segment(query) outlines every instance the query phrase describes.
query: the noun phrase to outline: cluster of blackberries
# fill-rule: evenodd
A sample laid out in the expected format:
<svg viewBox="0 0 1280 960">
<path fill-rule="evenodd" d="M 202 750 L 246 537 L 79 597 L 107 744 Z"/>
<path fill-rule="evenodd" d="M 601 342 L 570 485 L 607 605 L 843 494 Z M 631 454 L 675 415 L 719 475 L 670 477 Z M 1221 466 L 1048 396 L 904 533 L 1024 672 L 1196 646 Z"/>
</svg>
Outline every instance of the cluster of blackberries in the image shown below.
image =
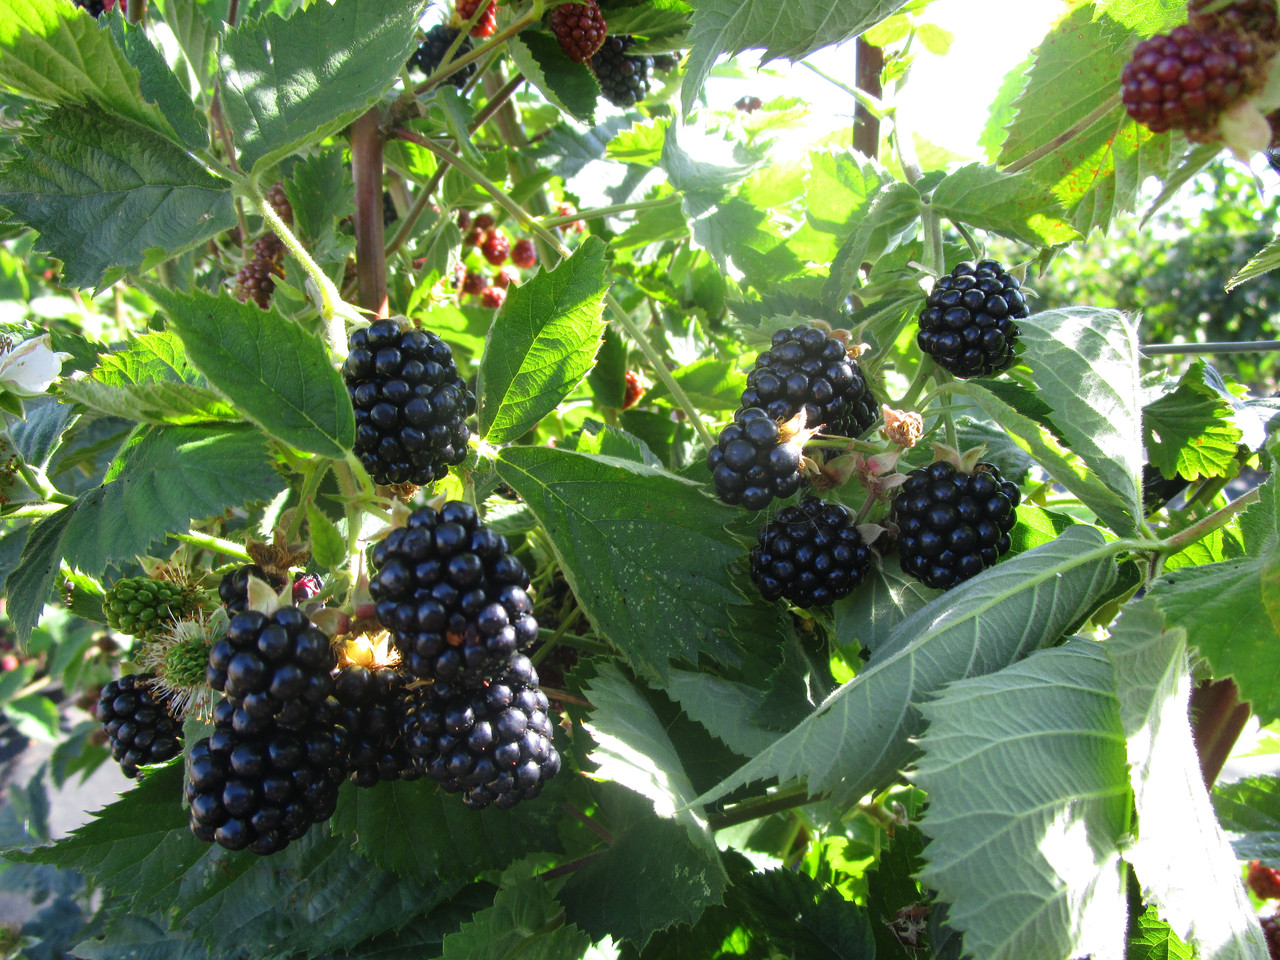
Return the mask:
<svg viewBox="0 0 1280 960">
<path fill-rule="evenodd" d="M 942 460 L 911 471 L 892 502 L 892 516 L 899 529 L 898 547 L 902 569 L 932 588 L 946 589 L 972 577 L 993 564 L 1010 549 L 1009 532 L 1015 524 L 1020 492 L 1014 483 L 1003 479 L 995 465 L 979 462 L 971 473 L 960 472 L 952 463 Z"/>
<path fill-rule="evenodd" d="M 1009 274 L 998 261 L 987 259 L 976 263 L 962 262 L 936 282 L 919 317 L 918 347 L 944 369 L 961 378 L 981 377 L 1001 372 L 1011 366 L 1016 358 L 1015 349 L 1020 330 L 1014 321 L 1030 314 L 1018 280 Z"/>
<path fill-rule="evenodd" d="M 590 67 L 600 85 L 602 96 L 613 105 L 625 108 L 633 106 L 648 94 L 652 59 L 647 56 L 632 56 L 625 53 L 637 43 L 633 36 L 616 35 L 607 37 L 590 59 Z"/>
<path fill-rule="evenodd" d="M 548 24 L 565 54 L 576 63 L 587 63 L 606 40 L 607 24 L 596 0 L 589 0 L 584 3 L 568 3 L 555 7 L 548 16 Z"/>
<path fill-rule="evenodd" d="M 440 24 L 429 29 L 408 62 L 408 67 L 428 76 L 436 71 L 441 65 L 448 50 L 460 32 Z M 476 64 L 472 62 L 452 73 L 443 81 L 461 89 L 476 71 Z M 457 51 L 457 58 L 470 52 L 472 48 L 469 40 L 464 39 Z"/>
<path fill-rule="evenodd" d="M 514 268 L 529 269 L 537 263 L 537 253 L 533 241 L 527 238 L 519 239 L 513 244 L 491 214 L 485 213 L 473 217 L 468 210 L 459 210 L 457 216 L 457 224 L 464 237 L 464 250 L 474 248 L 489 265 L 501 268 L 489 280 L 480 272 L 459 264 L 455 277 L 455 287 L 461 294 L 479 297 L 484 306 L 495 309 L 504 303 L 508 287 L 520 279 L 518 272 L 511 267 L 504 266 L 509 259 Z"/>
<path fill-rule="evenodd" d="M 435 334 L 419 329 L 403 329 L 395 320 L 379 320 L 349 336 L 349 353 L 342 370 L 355 411 L 357 431 L 354 452 L 376 483 L 426 485 L 446 476 L 449 467 L 465 460 L 470 433 L 465 421 L 476 409 L 475 397 L 458 374 L 450 346 Z"/>
<path fill-rule="evenodd" d="M 734 421 L 721 432 L 716 447 L 709 451 L 707 461 L 718 497 L 727 504 L 739 504 L 750 510 L 763 510 L 774 497 L 786 498 L 798 492 L 802 478 L 799 470 L 802 454 L 801 446 L 794 439 L 782 443 L 779 424 L 758 407 L 747 407 L 734 412 Z"/>
<path fill-rule="evenodd" d="M 504 808 L 535 795 L 560 766 L 553 746 L 545 696 L 537 688 L 537 676 L 525 654 L 539 636 L 528 593 L 529 575 L 502 537 L 483 524 L 473 506 L 452 500 L 439 509 L 422 507 L 412 513 L 405 526 L 392 531 L 373 551 L 370 589 L 379 622 L 387 629 L 402 658 L 403 670 L 431 684 L 420 687 L 406 717 L 406 743 L 417 764 L 449 791 L 463 790 L 467 804 L 477 808 L 493 803 Z"/>
<path fill-rule="evenodd" d="M 797 506 L 785 507 L 759 531 L 758 541 L 749 552 L 750 577 L 767 600 L 783 598 L 801 607 L 827 605 L 850 593 L 861 584 L 872 564 L 872 556 L 847 509 L 840 504 L 807 497 Z"/>
<path fill-rule="evenodd" d="M 138 777 L 140 765 L 163 762 L 176 756 L 181 751 L 182 727 L 180 718 L 171 713 L 167 702 L 151 689 L 151 682 L 156 678 L 151 674 L 130 674 L 103 685 L 95 711 L 96 718 L 102 724 L 108 738 L 112 755 L 128 778 Z"/>
<path fill-rule="evenodd" d="M 261 308 L 266 310 L 274 292 L 276 279 L 284 276 L 283 264 L 285 251 L 284 244 L 274 232 L 268 231 L 255 241 L 253 257 L 241 267 L 236 276 L 233 291 L 236 298 L 243 302 L 251 300 Z M 276 183 L 263 197 L 286 224 L 292 224 L 292 210 L 282 184 Z"/>
</svg>

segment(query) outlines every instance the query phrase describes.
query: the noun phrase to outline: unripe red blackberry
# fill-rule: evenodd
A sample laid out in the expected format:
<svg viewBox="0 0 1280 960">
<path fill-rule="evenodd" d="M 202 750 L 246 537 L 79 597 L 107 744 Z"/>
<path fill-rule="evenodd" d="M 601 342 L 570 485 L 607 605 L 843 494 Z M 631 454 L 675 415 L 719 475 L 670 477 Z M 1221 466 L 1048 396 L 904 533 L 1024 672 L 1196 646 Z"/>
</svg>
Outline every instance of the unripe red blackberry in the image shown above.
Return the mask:
<svg viewBox="0 0 1280 960">
<path fill-rule="evenodd" d="M 1169 35 L 1156 35 L 1140 43 L 1121 74 L 1121 97 L 1130 117 L 1157 133 L 1176 128 L 1184 131 L 1191 140 L 1213 140 L 1221 113 L 1255 91 L 1264 80 L 1265 66 L 1258 41 L 1234 31 L 1200 31 L 1186 25 L 1175 28 Z"/>
<path fill-rule="evenodd" d="M 483 524 L 474 508 L 460 501 L 448 501 L 438 510 L 424 506 L 412 512 L 405 527 L 395 529 L 373 549 L 370 592 L 376 603 L 376 615 L 402 656 L 402 669 L 417 678 L 456 681 L 475 688 L 502 671 L 512 655 L 529 649 L 537 638 L 538 628 L 527 592 L 529 577 L 521 562 L 510 553 L 506 539 Z"/>
<path fill-rule="evenodd" d="M 505 300 L 507 291 L 501 287 L 493 286 L 484 288 L 481 292 L 481 301 L 483 306 L 487 308 L 494 309 L 501 307 Z"/>
<path fill-rule="evenodd" d="M 727 504 L 739 504 L 750 510 L 764 509 L 774 497 L 787 498 L 797 492 L 801 484 L 800 466 L 802 451 L 799 444 L 793 441 L 782 442 L 779 425 L 763 410 L 757 407 L 749 407 L 735 411 L 734 420 L 721 433 L 715 448 L 708 452 L 707 466 L 712 472 L 716 493 Z"/>
<path fill-rule="evenodd" d="M 94 713 L 109 739 L 112 756 L 119 764 L 125 776 L 135 778 L 139 776 L 138 766 L 166 761 L 181 753 L 182 727 L 181 720 L 170 713 L 166 702 L 154 693 L 149 683 L 156 678 L 151 674 L 131 674 L 109 682 L 102 687 Z"/>
<path fill-rule="evenodd" d="M 237 273 L 233 292 L 234 296 L 242 302 L 252 301 L 263 310 L 268 309 L 275 287 L 275 277 L 284 275 L 274 261 L 255 259 L 244 265 Z"/>
<path fill-rule="evenodd" d="M 424 38 L 408 62 L 408 67 L 429 76 L 442 66 L 444 56 L 460 32 L 441 24 L 429 29 Z M 474 62 L 451 73 L 444 81 L 461 89 L 477 69 Z M 454 60 L 469 52 L 472 48 L 470 41 L 464 39 L 455 54 Z"/>
<path fill-rule="evenodd" d="M 494 4 L 488 0 L 458 0 L 456 7 L 456 18 L 460 26 L 473 16 L 482 1 L 486 4 L 485 9 L 470 30 L 470 37 L 482 39 L 490 36 L 496 31 L 496 10 Z"/>
<path fill-rule="evenodd" d="M 941 460 L 911 471 L 893 499 L 891 515 L 899 530 L 898 549 L 903 570 L 932 588 L 947 589 L 991 567 L 1010 547 L 1009 532 L 1015 524 L 1020 495 L 1017 485 L 1003 479 L 995 465 L 980 462 L 970 474 L 959 472 L 952 463 Z"/>
<path fill-rule="evenodd" d="M 496 222 L 493 216 L 487 212 L 476 216 L 474 220 L 474 227 L 486 233 L 494 228 Z"/>
<path fill-rule="evenodd" d="M 503 266 L 495 273 L 491 279 L 490 286 L 506 290 L 513 284 L 519 281 L 519 275 L 515 268 L 511 266 Z"/>
<path fill-rule="evenodd" d="M 569 3 L 555 7 L 548 16 L 548 23 L 561 48 L 570 59 L 578 63 L 587 63 L 604 42 L 607 31 L 606 21 L 595 0 L 590 0 L 586 3 Z"/>
<path fill-rule="evenodd" d="M 483 274 L 471 271 L 466 271 L 462 285 L 462 293 L 466 295 L 479 296 L 486 286 L 486 280 Z"/>
<path fill-rule="evenodd" d="M 512 246 L 510 256 L 513 264 L 522 269 L 529 269 L 537 263 L 537 254 L 535 246 L 531 239 L 526 238 L 518 241 Z"/>
<path fill-rule="evenodd" d="M 1232 31 L 1250 35 L 1265 42 L 1273 43 L 1280 39 L 1280 24 L 1278 20 L 1275 0 L 1233 0 L 1225 6 L 1221 6 L 1221 0 L 1189 0 L 1188 5 L 1189 26 L 1203 33 L 1218 31 Z"/>
<path fill-rule="evenodd" d="M 224 692 L 234 711 L 233 723 L 238 733 L 255 733 L 273 725 L 286 729 L 304 729 L 313 724 L 332 688 L 332 673 L 337 661 L 329 638 L 295 607 L 285 606 L 268 615 L 250 609 L 231 618 L 226 637 L 214 644 L 209 656 L 205 682 L 213 689 Z"/>
<path fill-rule="evenodd" d="M 850 593 L 861 584 L 872 564 L 872 556 L 847 509 L 840 504 L 807 497 L 797 506 L 784 507 L 761 530 L 749 557 L 751 578 L 766 599 L 784 598 L 800 607 L 825 606 Z"/>
<path fill-rule="evenodd" d="M 741 398 L 742 407 L 761 407 L 773 420 L 788 421 L 803 408 L 806 413 L 806 428 L 825 426 L 830 434 L 855 437 L 870 427 L 879 418 L 879 406 L 872 395 L 859 365 L 848 357 L 845 343 L 815 327 L 800 325 L 789 329 L 779 330 L 773 335 L 770 349 L 758 355 Z"/>
<path fill-rule="evenodd" d="M 255 563 L 238 567 L 224 575 L 219 583 L 218 594 L 222 604 L 230 614 L 246 610 L 248 605 L 248 581 L 251 576 L 267 584 L 278 591 L 284 587 L 284 581 L 277 577 L 269 575 Z"/>
<path fill-rule="evenodd" d="M 591 59 L 590 66 L 600 85 L 603 97 L 614 105 L 625 108 L 633 106 L 647 95 L 651 59 L 643 56 L 627 56 L 626 51 L 636 44 L 635 38 L 631 36 L 612 36 L 606 38 L 604 43 Z"/>
<path fill-rule="evenodd" d="M 475 411 L 475 397 L 458 374 L 450 346 L 433 333 L 418 329 L 403 329 L 394 320 L 380 320 L 349 335 L 349 354 L 342 369 L 355 411 L 357 431 L 354 453 L 377 484 L 427 484 L 445 477 L 450 467 L 465 460 L 470 432 L 464 420 Z"/>
<path fill-rule="evenodd" d="M 495 266 L 499 266 L 507 261 L 510 251 L 510 240 L 500 228 L 495 228 L 489 234 L 481 245 L 481 253 L 488 262 Z"/>
<path fill-rule="evenodd" d="M 345 732 L 345 747 L 350 779 L 359 787 L 371 787 L 382 781 L 418 779 L 422 772 L 407 752 L 402 735 L 403 701 L 408 694 L 405 675 L 393 668 L 372 669 L 355 664 L 340 667 L 334 678 L 334 697 L 338 704 L 337 723 Z"/>
<path fill-rule="evenodd" d="M 1008 273 L 998 261 L 988 259 L 976 263 L 962 262 L 936 282 L 919 317 L 918 346 L 941 367 L 959 378 L 981 377 L 999 373 L 1011 366 L 1016 358 L 1015 348 L 1020 331 L 1014 321 L 1030 314 L 1018 280 Z"/>
<path fill-rule="evenodd" d="M 282 183 L 277 182 L 265 192 L 264 198 L 279 218 L 288 225 L 293 225 L 293 212 L 284 187 Z"/>
<path fill-rule="evenodd" d="M 472 221 L 470 212 L 464 209 L 457 210 L 456 223 L 460 231 L 464 233 L 470 229 Z"/>
</svg>

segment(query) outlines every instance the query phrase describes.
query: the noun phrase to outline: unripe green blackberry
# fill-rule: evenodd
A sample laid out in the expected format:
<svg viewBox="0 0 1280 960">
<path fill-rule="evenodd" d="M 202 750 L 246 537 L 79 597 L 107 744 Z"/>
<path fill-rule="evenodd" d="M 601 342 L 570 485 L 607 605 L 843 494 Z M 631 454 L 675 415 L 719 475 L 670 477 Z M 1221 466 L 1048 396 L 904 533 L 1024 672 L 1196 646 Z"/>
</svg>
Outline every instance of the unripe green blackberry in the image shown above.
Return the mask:
<svg viewBox="0 0 1280 960">
<path fill-rule="evenodd" d="M 145 577 L 119 579 L 107 592 L 103 604 L 107 624 L 113 629 L 144 640 L 151 639 L 177 621 L 188 618 L 204 609 L 205 597 L 201 590 L 182 584 Z"/>
</svg>

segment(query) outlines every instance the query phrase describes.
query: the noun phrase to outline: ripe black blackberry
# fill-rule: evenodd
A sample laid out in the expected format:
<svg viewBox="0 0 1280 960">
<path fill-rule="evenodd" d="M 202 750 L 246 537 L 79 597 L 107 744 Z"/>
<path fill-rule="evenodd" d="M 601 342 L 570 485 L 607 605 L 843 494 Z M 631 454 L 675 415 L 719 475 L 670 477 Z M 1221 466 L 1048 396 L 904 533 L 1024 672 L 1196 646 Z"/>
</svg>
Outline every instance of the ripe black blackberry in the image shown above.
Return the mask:
<svg viewBox="0 0 1280 960">
<path fill-rule="evenodd" d="M 338 789 L 346 773 L 341 731 L 329 720 L 318 720 L 303 731 L 287 731 L 271 725 L 256 733 L 236 732 L 228 718 L 230 704 L 224 700 L 215 711 L 215 733 L 192 746 L 188 762 L 188 778 L 184 792 L 190 805 L 190 828 L 197 838 L 234 850 L 246 849 L 261 855 L 275 853 L 303 835 L 310 826 L 329 818 L 336 808 Z"/>
<path fill-rule="evenodd" d="M 108 737 L 112 756 L 119 764 L 126 777 L 135 778 L 139 776 L 138 766 L 167 761 L 181 752 L 182 732 L 181 720 L 170 712 L 168 703 L 153 691 L 150 684 L 155 678 L 153 674 L 128 674 L 103 686 L 94 713 Z"/>
<path fill-rule="evenodd" d="M 474 689 L 502 671 L 514 653 L 529 649 L 539 633 L 528 593 L 529 575 L 518 559 L 511 555 L 506 539 L 481 523 L 474 507 L 459 501 L 449 501 L 438 510 L 424 506 L 412 512 L 405 526 L 392 531 L 372 552 L 373 574 L 369 582 L 378 620 L 388 630 L 402 657 L 402 669 L 417 678 L 456 681 Z"/>
<path fill-rule="evenodd" d="M 568 3 L 555 7 L 548 16 L 548 24 L 565 54 L 576 63 L 587 63 L 606 40 L 607 24 L 596 0 L 589 0 L 585 3 Z"/>
<path fill-rule="evenodd" d="M 1131 117 L 1156 133 L 1178 128 L 1194 141 L 1216 140 L 1216 130 L 1221 113 L 1258 88 L 1265 78 L 1265 59 L 1259 41 L 1231 30 L 1199 30 L 1185 24 L 1174 29 L 1169 35 L 1156 35 L 1139 43 L 1121 75 L 1121 98 Z"/>
<path fill-rule="evenodd" d="M 354 452 L 377 484 L 428 484 L 446 476 L 449 467 L 465 460 L 470 432 L 464 420 L 475 411 L 476 399 L 458 374 L 450 346 L 432 332 L 416 329 L 403 329 L 393 320 L 380 320 L 349 335 L 349 354 L 343 366 L 343 374 L 355 411 L 357 430 Z"/>
<path fill-rule="evenodd" d="M 590 60 L 590 66 L 600 85 L 603 97 L 614 105 L 625 108 L 633 106 L 647 95 L 649 87 L 648 81 L 652 63 L 651 58 L 644 56 L 628 56 L 625 52 L 636 44 L 634 36 L 607 36 L 603 44 Z"/>
<path fill-rule="evenodd" d="M 1220 5 L 1220 0 L 1189 0 L 1188 7 L 1189 26 L 1200 32 L 1231 31 L 1247 34 L 1267 42 L 1275 42 L 1280 39 L 1280 20 L 1277 16 L 1275 0 L 1236 0 L 1219 9 L 1210 9 Z"/>
<path fill-rule="evenodd" d="M 528 658 L 516 654 L 500 677 L 473 692 L 442 681 L 421 689 L 406 715 L 406 739 L 410 750 L 430 778 L 438 781 L 448 793 L 463 791 L 463 803 L 471 809 L 481 809 L 492 804 L 506 810 L 539 794 L 546 782 L 560 770 L 561 760 L 553 744 L 554 727 L 549 717 L 547 697 L 537 688 L 538 677 Z"/>
<path fill-rule="evenodd" d="M 853 591 L 861 584 L 872 563 L 872 557 L 847 509 L 839 504 L 807 496 L 799 505 L 786 507 L 762 528 L 749 556 L 751 578 L 766 599 L 773 600 L 781 597 L 801 607 L 828 605 Z"/>
<path fill-rule="evenodd" d="M 255 563 L 239 567 L 225 574 L 219 582 L 218 591 L 219 597 L 225 609 L 232 614 L 246 610 L 248 605 L 248 577 L 252 576 L 268 584 L 278 591 L 283 588 L 284 582 L 277 577 L 269 575 Z"/>
<path fill-rule="evenodd" d="M 210 652 L 205 682 L 214 690 L 224 691 L 233 710 L 232 726 L 241 734 L 258 732 L 273 724 L 283 729 L 301 730 L 314 723 L 333 687 L 331 673 L 337 661 L 329 638 L 295 607 L 285 606 L 270 615 L 251 610 L 236 614 L 229 623 L 227 636 L 215 643 Z"/>
<path fill-rule="evenodd" d="M 108 10 L 120 4 L 120 0 L 75 0 L 75 5 L 84 9 L 92 16 L 96 18 L 100 16 L 105 10 Z"/>
<path fill-rule="evenodd" d="M 402 718 L 403 702 L 408 694 L 405 675 L 393 668 L 372 669 L 356 664 L 340 667 L 335 677 L 334 696 L 338 704 L 337 724 L 344 729 L 347 761 L 350 779 L 358 786 L 371 787 L 382 781 L 418 779 L 421 773 L 406 749 L 402 735 Z"/>
<path fill-rule="evenodd" d="M 898 547 L 902 569 L 928 586 L 945 590 L 982 572 L 1010 549 L 1009 532 L 1015 524 L 1020 495 L 1017 485 L 1003 479 L 994 464 L 978 463 L 972 473 L 962 473 L 949 461 L 941 460 L 911 471 L 892 502 L 892 517 L 899 529 Z"/>
<path fill-rule="evenodd" d="M 1006 370 L 1015 360 L 1015 347 L 1020 331 L 1014 320 L 1029 316 L 1029 310 L 1017 279 L 1006 272 L 998 261 L 987 259 L 977 263 L 963 262 L 937 281 L 919 318 L 918 346 L 944 369 L 961 378 L 988 376 Z"/>
<path fill-rule="evenodd" d="M 426 32 L 425 37 L 409 60 L 408 67 L 429 76 L 441 66 L 445 54 L 460 32 L 439 23 Z M 477 65 L 473 62 L 452 73 L 443 81 L 461 89 L 475 72 Z M 471 40 L 464 39 L 456 52 L 454 60 L 472 50 Z"/>
<path fill-rule="evenodd" d="M 824 425 L 829 433 L 856 438 L 879 418 L 879 406 L 872 395 L 859 365 L 848 357 L 845 343 L 817 328 L 801 324 L 792 328 L 780 330 L 773 335 L 770 349 L 759 354 L 747 379 L 747 389 L 742 393 L 741 406 L 762 408 L 773 420 L 786 421 L 804 408 L 808 429 Z"/>
<path fill-rule="evenodd" d="M 390 191 L 384 190 L 382 197 L 384 227 L 389 226 L 400 218 Z"/>
<path fill-rule="evenodd" d="M 800 445 L 794 441 L 782 442 L 779 425 L 765 411 L 757 407 L 746 407 L 735 412 L 734 421 L 721 432 L 716 447 L 708 453 L 707 464 L 712 473 L 716 492 L 721 500 L 729 504 L 740 504 L 748 510 L 764 509 L 774 497 L 787 498 L 798 492 L 802 478 L 799 470 L 802 454 Z"/>
</svg>

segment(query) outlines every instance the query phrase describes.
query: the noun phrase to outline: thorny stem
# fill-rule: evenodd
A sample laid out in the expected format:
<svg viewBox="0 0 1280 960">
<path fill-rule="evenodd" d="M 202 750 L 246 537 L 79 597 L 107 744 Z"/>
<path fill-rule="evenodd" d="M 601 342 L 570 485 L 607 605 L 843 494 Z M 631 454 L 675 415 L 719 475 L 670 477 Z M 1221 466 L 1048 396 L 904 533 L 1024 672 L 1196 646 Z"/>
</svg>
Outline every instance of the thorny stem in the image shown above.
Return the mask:
<svg viewBox="0 0 1280 960">
<path fill-rule="evenodd" d="M 525 80 L 523 75 L 518 72 L 496 92 L 492 95 L 468 129 L 473 133 L 499 111 Z"/>
<path fill-rule="evenodd" d="M 614 843 L 613 834 L 573 804 L 566 802 L 561 805 L 569 813 L 579 820 L 608 844 Z"/>
<path fill-rule="evenodd" d="M 1168 556 L 1179 552 L 1225 524 L 1235 515 L 1260 500 L 1260 488 L 1255 488 L 1176 534 L 1162 541 L 1157 541 L 1161 553 Z"/>
<path fill-rule="evenodd" d="M 406 244 L 412 233 L 417 221 L 431 201 L 432 195 L 443 178 L 447 166 L 440 163 L 432 176 L 420 189 L 412 205 L 401 220 L 396 232 L 386 248 L 385 256 L 390 257 Z"/>
<path fill-rule="evenodd" d="M 798 785 L 763 796 L 748 799 L 707 817 L 708 830 L 715 831 L 772 815 L 776 813 L 817 802 L 824 798 L 824 793 L 811 797 L 806 785 Z"/>
<path fill-rule="evenodd" d="M 1080 120 L 1045 144 L 1025 154 L 1002 168 L 1002 173 L 1013 174 L 1019 172 L 1073 140 L 1094 124 L 1114 111 L 1120 103 L 1120 94 L 1116 93 Z"/>
<path fill-rule="evenodd" d="M 375 107 L 356 119 L 351 128 L 352 171 L 356 196 L 354 223 L 356 238 L 356 259 L 359 307 L 381 318 L 388 316 L 388 298 L 386 278 L 385 239 L 382 196 L 383 142 L 379 126 L 379 109 Z"/>
<path fill-rule="evenodd" d="M 207 534 L 191 531 L 184 533 L 170 533 L 169 536 L 180 541 L 214 552 L 245 561 L 250 562 L 251 558 L 243 545 Z"/>
<path fill-rule="evenodd" d="M 147 0 L 128 0 L 126 17 L 130 23 L 140 27 L 145 25 Z"/>
</svg>

